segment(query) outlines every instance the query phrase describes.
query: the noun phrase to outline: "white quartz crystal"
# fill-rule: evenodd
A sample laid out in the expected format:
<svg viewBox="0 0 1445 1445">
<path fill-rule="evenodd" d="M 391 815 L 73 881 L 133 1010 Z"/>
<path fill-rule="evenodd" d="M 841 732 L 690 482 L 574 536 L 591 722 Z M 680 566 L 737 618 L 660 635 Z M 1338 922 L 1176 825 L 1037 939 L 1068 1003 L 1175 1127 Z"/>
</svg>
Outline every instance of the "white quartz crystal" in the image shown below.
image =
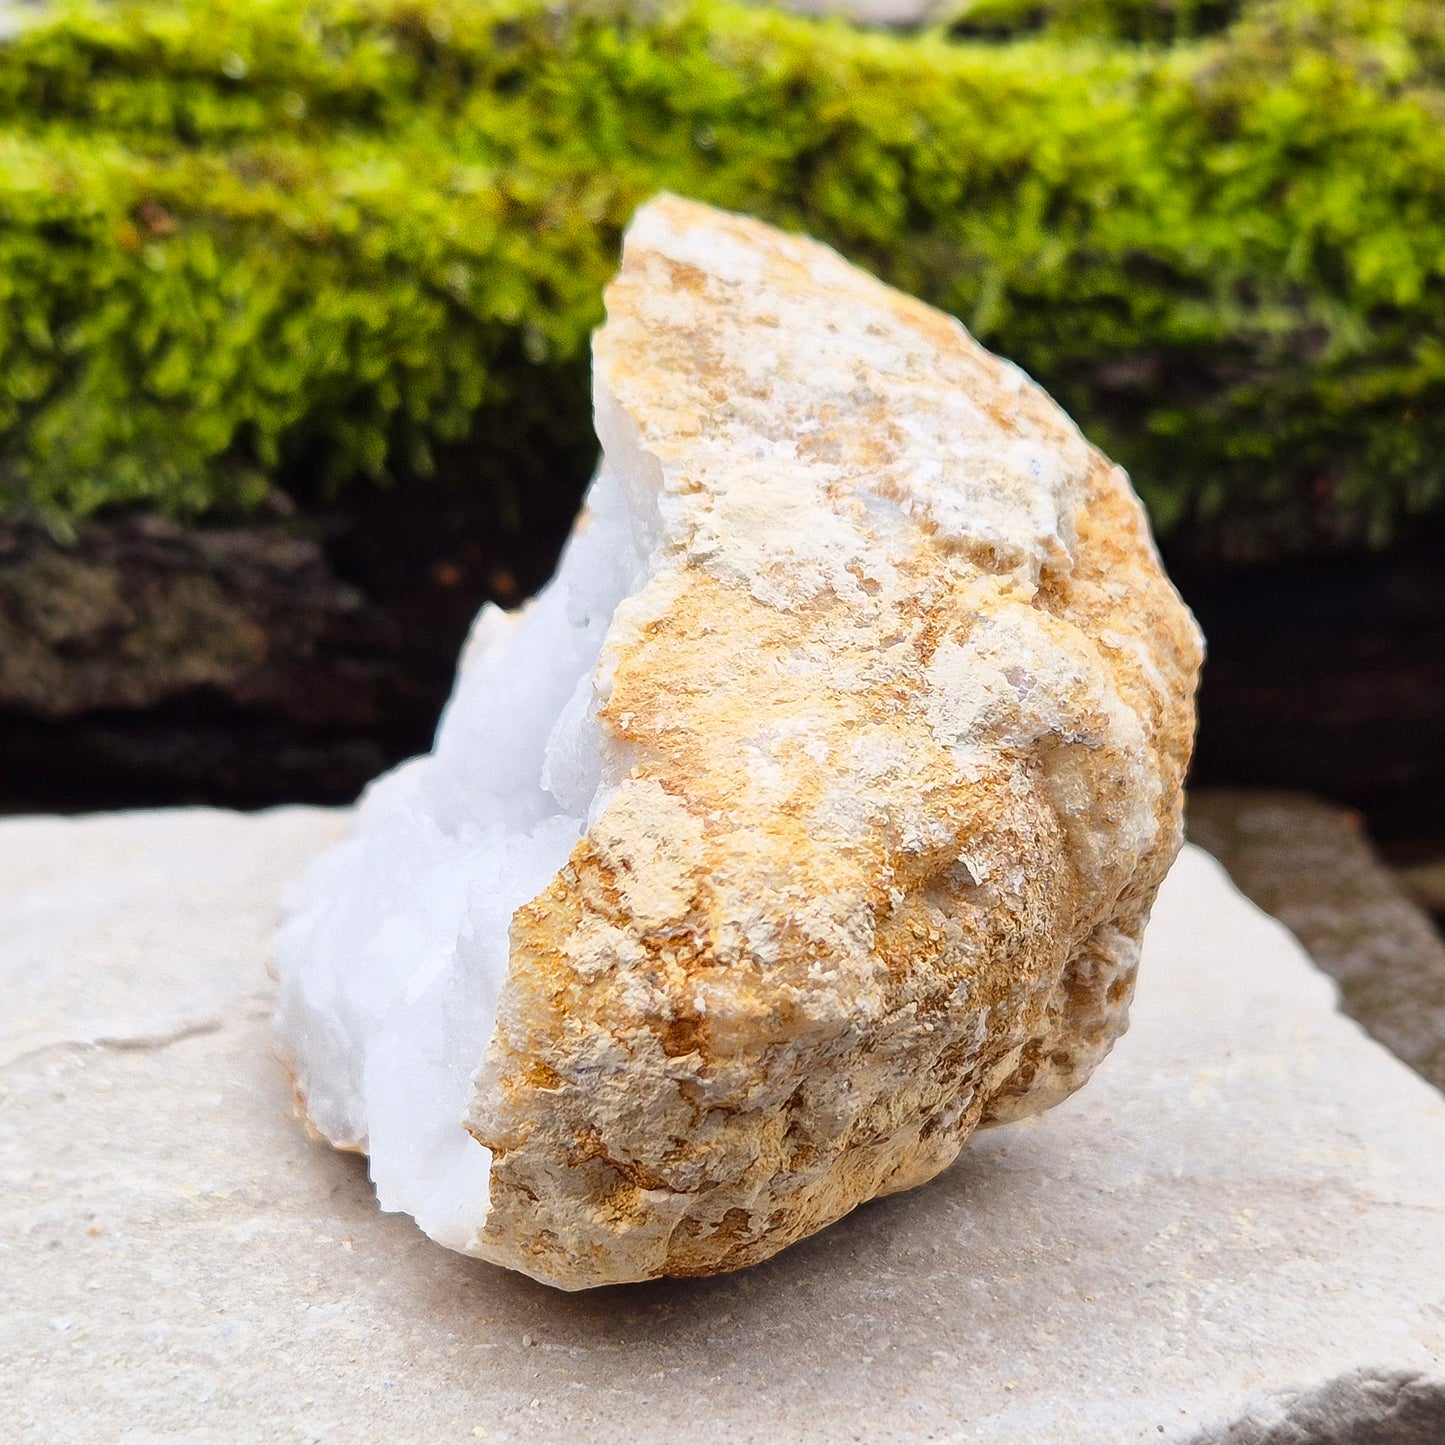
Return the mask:
<svg viewBox="0 0 1445 1445">
<path fill-rule="evenodd" d="M 475 622 L 432 753 L 404 764 L 368 788 L 350 836 L 320 858 L 294 894 L 276 946 L 281 985 L 277 1025 L 297 1066 L 297 1079 L 312 1124 L 335 1144 L 368 1152 L 381 1207 L 411 1213 L 428 1234 L 458 1251 L 470 1249 L 487 1211 L 490 1152 L 461 1127 L 475 1070 L 490 1037 L 508 964 L 508 930 L 513 911 L 539 893 L 561 868 L 607 791 L 608 750 L 597 722 L 593 671 L 616 604 L 639 587 L 651 545 L 607 467 L 597 477 L 554 580 L 519 614 L 487 606 Z"/>
</svg>

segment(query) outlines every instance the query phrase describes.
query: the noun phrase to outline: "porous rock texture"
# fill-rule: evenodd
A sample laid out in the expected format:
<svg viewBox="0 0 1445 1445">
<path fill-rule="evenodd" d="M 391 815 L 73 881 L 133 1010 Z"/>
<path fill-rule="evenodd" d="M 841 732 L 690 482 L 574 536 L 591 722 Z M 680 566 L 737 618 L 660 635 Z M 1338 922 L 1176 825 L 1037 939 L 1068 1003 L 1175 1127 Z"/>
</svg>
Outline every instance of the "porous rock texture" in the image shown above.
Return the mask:
<svg viewBox="0 0 1445 1445">
<path fill-rule="evenodd" d="M 483 614 L 432 755 L 384 781 L 364 804 L 354 836 L 314 870 L 281 937 L 281 1027 L 311 1119 L 332 1141 L 368 1150 L 383 1205 L 408 1210 L 441 1241 L 567 1288 L 733 1269 L 765 1258 L 875 1196 L 919 1186 L 949 1164 L 971 1131 L 1049 1108 L 1082 1084 L 1124 1028 L 1144 921 L 1180 841 L 1180 789 L 1192 736 L 1200 637 L 1161 568 L 1129 482 L 1019 370 L 982 350 L 955 321 L 874 281 L 815 243 L 675 198 L 660 198 L 636 216 L 594 349 L 596 420 L 606 459 L 554 584 L 519 617 Z"/>
</svg>

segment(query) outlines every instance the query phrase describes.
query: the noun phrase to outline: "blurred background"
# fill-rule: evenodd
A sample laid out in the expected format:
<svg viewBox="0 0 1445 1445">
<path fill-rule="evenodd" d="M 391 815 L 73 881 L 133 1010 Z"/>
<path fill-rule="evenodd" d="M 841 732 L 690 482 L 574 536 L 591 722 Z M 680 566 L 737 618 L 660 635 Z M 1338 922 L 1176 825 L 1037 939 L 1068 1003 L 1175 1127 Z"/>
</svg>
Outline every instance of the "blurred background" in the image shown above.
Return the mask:
<svg viewBox="0 0 1445 1445">
<path fill-rule="evenodd" d="M 1445 6 L 1420 0 L 874 0 L 780 8 L 730 3 L 542 3 L 538 0 L 163 0 L 142 4 L 0 0 L 0 809 L 12 812 L 204 803 L 348 802 L 382 768 L 428 746 L 467 624 L 484 600 L 515 606 L 547 578 L 594 463 L 586 349 L 627 218 L 641 199 L 667 188 L 811 232 L 893 283 L 957 314 L 986 345 L 1024 365 L 1135 478 L 1171 571 L 1210 638 L 1197 766 L 1197 833 L 1265 891 L 1283 855 L 1316 869 L 1314 914 L 1338 908 L 1360 870 L 1445 915 Z M 1363 929 L 1359 898 L 1335 931 Z"/>
</svg>

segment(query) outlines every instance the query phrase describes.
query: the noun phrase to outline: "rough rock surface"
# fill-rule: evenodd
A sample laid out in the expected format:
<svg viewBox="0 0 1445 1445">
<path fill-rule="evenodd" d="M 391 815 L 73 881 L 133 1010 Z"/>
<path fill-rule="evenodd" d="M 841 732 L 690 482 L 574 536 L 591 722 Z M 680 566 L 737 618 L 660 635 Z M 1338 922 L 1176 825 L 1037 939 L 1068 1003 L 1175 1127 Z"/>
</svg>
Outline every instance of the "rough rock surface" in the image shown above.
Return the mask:
<svg viewBox="0 0 1445 1445">
<path fill-rule="evenodd" d="M 872 280 L 817 244 L 671 197 L 638 213 L 594 348 L 596 420 L 607 461 L 552 595 L 511 626 L 485 616 L 433 757 L 390 780 L 362 816 L 359 847 L 315 876 L 282 943 L 283 1029 L 313 1121 L 331 1139 L 370 1151 L 386 1204 L 410 1210 L 436 1238 L 568 1288 L 732 1269 L 764 1259 L 871 1198 L 921 1185 L 949 1164 L 973 1129 L 1047 1109 L 1082 1084 L 1124 1027 L 1143 923 L 1180 839 L 1180 785 L 1192 737 L 1198 633 L 1162 571 L 1129 483 L 1017 369 L 982 350 L 955 321 Z M 410 831 L 388 856 L 409 892 L 446 871 L 482 891 L 490 857 L 525 850 L 537 882 L 495 918 L 499 889 L 398 929 L 384 949 L 356 935 L 388 928 L 386 856 L 378 840 Z M 462 1117 L 440 1054 L 474 1065 L 491 1037 L 464 1125 L 492 1158 L 416 1151 L 417 1135 L 461 1134 Z M 501 779 L 532 768 L 532 798 L 509 837 L 487 839 Z M 481 1019 L 500 979 L 472 940 L 509 920 L 511 944 L 494 1033 Z M 498 736 L 497 697 L 548 745 L 543 758 Z M 586 597 L 573 636 L 595 635 L 592 651 L 544 628 L 559 599 Z M 597 537 L 626 524 L 636 565 L 626 572 Z M 527 716 L 527 697 L 544 682 L 559 693 L 557 709 Z M 616 570 L 609 609 L 588 570 Z M 401 1151 L 427 1188 L 396 1178 Z"/>
<path fill-rule="evenodd" d="M 428 746 L 455 676 L 457 655 L 478 609 L 488 600 L 514 602 L 547 581 L 591 469 L 593 454 L 537 445 L 529 407 L 496 454 L 472 445 L 442 456 L 446 475 L 434 484 L 362 492 L 300 517 L 227 526 L 185 526 L 145 515 L 81 521 L 64 540 L 33 522 L 0 521 L 0 811 L 29 812 L 204 801 L 246 807 L 291 800 L 348 804 L 384 769 Z M 528 496 L 527 527 L 515 536 L 501 523 L 495 474 L 505 459 L 510 480 Z M 552 376 L 553 390 L 575 409 L 579 384 Z M 489 412 L 482 427 L 503 429 Z M 452 485 L 459 472 L 474 485 Z"/>
<path fill-rule="evenodd" d="M 315 542 L 288 535 L 278 524 L 192 530 L 151 518 L 82 523 L 74 539 L 61 543 L 38 525 L 0 524 L 0 768 L 5 802 L 68 806 L 78 800 L 207 795 L 244 803 L 301 790 L 348 802 L 403 741 L 425 738 L 432 707 L 423 666 L 395 620 L 335 577 Z"/>
<path fill-rule="evenodd" d="M 1445 922 L 1445 857 L 1436 857 L 1426 861 L 1404 865 L 1395 872 L 1400 886 L 1408 897 L 1420 908 Z"/>
<path fill-rule="evenodd" d="M 38 525 L 0 527 L 0 709 L 28 711 L 56 722 L 100 709 L 121 710 L 155 706 L 208 688 L 260 706 L 276 706 L 288 694 L 287 673 L 328 635 L 335 642 L 375 624 L 358 595 L 329 576 L 317 544 L 289 536 L 277 526 L 192 531 L 155 519 L 131 519 L 117 524 L 85 526 L 73 545 L 60 547 Z M 363 694 L 371 679 L 358 667 L 344 681 Z M 293 635 L 277 657 L 281 617 L 289 619 Z M 308 702 L 314 712 L 326 705 L 313 695 Z"/>
<path fill-rule="evenodd" d="M 0 1360 L 0 1434 L 13 1441 L 406 1441 L 977 1441 L 987 1445 L 1356 1445 L 1436 1445 L 1445 1428 L 1445 1101 L 1335 1011 L 1333 990 L 1283 930 L 1238 896 L 1209 858 L 1187 848 L 1162 890 L 1147 937 L 1131 1029 L 1087 1089 L 1047 1116 L 980 1136 L 931 1188 L 873 1204 L 752 1272 L 567 1295 L 432 1245 L 404 1218 L 378 1212 L 360 1160 L 307 1141 L 296 1129 L 284 1080 L 269 1056 L 268 937 L 285 882 L 345 827 L 345 816 L 292 809 L 258 816 L 204 812 L 0 821 Z"/>
</svg>

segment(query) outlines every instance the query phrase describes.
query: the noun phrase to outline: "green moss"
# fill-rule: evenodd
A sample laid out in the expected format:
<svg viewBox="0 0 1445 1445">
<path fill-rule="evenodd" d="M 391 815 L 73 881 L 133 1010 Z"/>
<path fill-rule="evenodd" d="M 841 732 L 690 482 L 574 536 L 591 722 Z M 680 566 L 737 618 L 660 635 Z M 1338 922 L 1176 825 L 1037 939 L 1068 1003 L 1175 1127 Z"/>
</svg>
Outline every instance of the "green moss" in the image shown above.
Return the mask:
<svg viewBox="0 0 1445 1445">
<path fill-rule="evenodd" d="M 1131 470 L 1158 523 L 1258 545 L 1385 534 L 1403 517 L 1445 500 L 1445 21 L 1406 0 L 1276 0 L 1251 6 L 1221 33 L 1172 45 L 1143 44 L 1087 14 L 1131 13 L 1130 0 L 1060 1 L 1070 24 L 1000 41 L 878 35 L 704 0 L 656 8 L 498 0 L 191 0 L 72 8 L 0 49 L 0 469 L 7 503 L 67 519 L 126 504 L 187 516 L 248 510 L 278 483 L 294 490 L 426 477 L 455 444 L 490 445 L 496 418 L 557 392 L 557 445 L 572 446 L 588 424 L 573 384 L 628 215 L 650 193 L 666 187 L 811 231 L 897 284 L 957 313 L 986 344 L 1022 362 Z"/>
</svg>

